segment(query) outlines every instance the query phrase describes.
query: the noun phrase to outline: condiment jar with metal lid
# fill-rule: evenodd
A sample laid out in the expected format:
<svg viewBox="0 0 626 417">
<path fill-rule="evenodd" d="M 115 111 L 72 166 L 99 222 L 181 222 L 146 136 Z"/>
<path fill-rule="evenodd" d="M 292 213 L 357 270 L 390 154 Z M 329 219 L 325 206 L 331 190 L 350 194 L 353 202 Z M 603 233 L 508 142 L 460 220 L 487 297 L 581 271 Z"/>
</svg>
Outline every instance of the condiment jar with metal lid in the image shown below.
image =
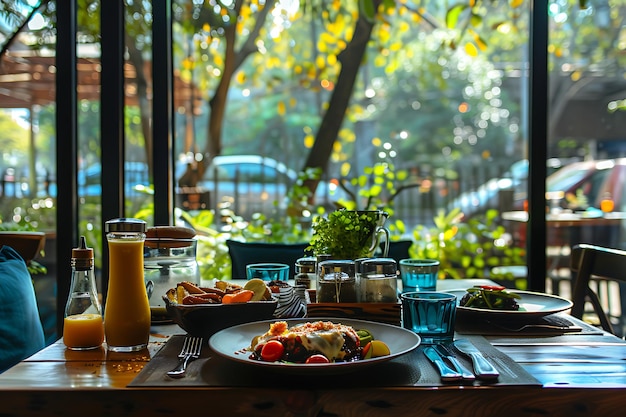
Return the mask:
<svg viewBox="0 0 626 417">
<path fill-rule="evenodd" d="M 109 252 L 109 281 L 104 318 L 105 336 L 108 349 L 115 352 L 131 352 L 141 350 L 147 347 L 151 326 L 150 308 L 143 276 L 143 253 L 146 227 L 146 223 L 142 220 L 129 218 L 120 218 L 107 221 L 105 225 L 105 229 Z"/>
<path fill-rule="evenodd" d="M 341 302 L 357 302 L 356 288 L 355 265 L 354 261 L 350 260 L 327 260 L 319 263 L 317 269 L 317 280 L 316 299 L 318 303 Z"/>
<path fill-rule="evenodd" d="M 397 287 L 398 273 L 396 261 L 390 258 L 371 258 L 360 261 L 357 273 L 359 284 L 359 302 L 373 302 L 390 303 L 397 302 Z"/>
</svg>

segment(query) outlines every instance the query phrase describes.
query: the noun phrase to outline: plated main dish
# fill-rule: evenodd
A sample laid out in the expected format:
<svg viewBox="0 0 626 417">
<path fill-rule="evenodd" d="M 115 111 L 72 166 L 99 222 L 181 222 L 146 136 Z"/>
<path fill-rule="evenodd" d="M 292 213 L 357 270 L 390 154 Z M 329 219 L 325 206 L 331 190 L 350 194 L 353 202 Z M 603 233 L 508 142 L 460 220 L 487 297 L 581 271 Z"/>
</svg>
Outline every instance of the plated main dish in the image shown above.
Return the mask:
<svg viewBox="0 0 626 417">
<path fill-rule="evenodd" d="M 375 339 L 371 332 L 366 329 L 356 329 L 351 326 L 340 323 L 334 323 L 330 321 L 320 321 L 299 323 L 290 327 L 286 321 L 278 321 L 269 324 L 269 328 L 266 333 L 254 337 L 249 347 L 244 349 L 250 352 L 249 359 L 267 362 L 280 362 L 300 364 L 350 362 L 390 355 L 390 349 L 383 341 Z"/>
<path fill-rule="evenodd" d="M 398 326 L 376 322 L 346 318 L 311 317 L 307 318 L 286 319 L 287 329 L 300 326 L 308 322 L 313 323 L 320 321 L 348 326 L 361 335 L 358 342 L 364 346 L 372 342 L 369 349 L 373 349 L 371 358 L 351 361 L 338 361 L 326 363 L 305 363 L 287 362 L 280 360 L 272 362 L 251 358 L 253 352 L 252 347 L 253 341 L 266 334 L 272 325 L 278 321 L 276 319 L 246 323 L 223 329 L 217 332 L 209 338 L 209 346 L 214 353 L 224 358 L 255 368 L 293 375 L 333 375 L 346 373 L 369 367 L 392 360 L 413 351 L 419 346 L 421 339 L 416 333 Z M 378 354 L 376 346 L 382 346 L 377 341 L 384 342 L 390 353 L 384 356 L 373 356 Z M 361 337 L 365 335 L 364 329 L 376 339 L 369 341 L 364 337 L 362 344 Z"/>
<path fill-rule="evenodd" d="M 516 301 L 522 298 L 520 294 L 510 292 L 506 290 L 506 287 L 495 285 L 480 285 L 469 288 L 466 293 L 459 301 L 459 306 L 495 310 L 522 311 L 525 309 Z"/>
</svg>

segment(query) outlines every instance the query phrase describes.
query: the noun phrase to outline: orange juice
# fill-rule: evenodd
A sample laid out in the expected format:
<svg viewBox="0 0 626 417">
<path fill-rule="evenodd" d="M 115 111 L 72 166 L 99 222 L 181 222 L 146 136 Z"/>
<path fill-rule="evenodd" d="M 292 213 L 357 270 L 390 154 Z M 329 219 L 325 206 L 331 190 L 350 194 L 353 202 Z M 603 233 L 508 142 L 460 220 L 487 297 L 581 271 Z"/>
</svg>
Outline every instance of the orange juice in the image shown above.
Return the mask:
<svg viewBox="0 0 626 417">
<path fill-rule="evenodd" d="M 65 345 L 70 349 L 81 350 L 96 348 L 101 346 L 104 340 L 104 333 L 102 316 L 99 314 L 75 314 L 64 318 L 63 340 Z"/>
<path fill-rule="evenodd" d="M 150 314 L 150 308 L 143 277 L 143 233 L 141 238 L 135 239 L 118 239 L 114 237 L 108 239 L 109 257 L 109 283 L 104 318 L 104 327 L 107 345 L 109 350 L 127 352 L 139 350 L 146 347 L 149 339 L 151 319 Z"/>
</svg>

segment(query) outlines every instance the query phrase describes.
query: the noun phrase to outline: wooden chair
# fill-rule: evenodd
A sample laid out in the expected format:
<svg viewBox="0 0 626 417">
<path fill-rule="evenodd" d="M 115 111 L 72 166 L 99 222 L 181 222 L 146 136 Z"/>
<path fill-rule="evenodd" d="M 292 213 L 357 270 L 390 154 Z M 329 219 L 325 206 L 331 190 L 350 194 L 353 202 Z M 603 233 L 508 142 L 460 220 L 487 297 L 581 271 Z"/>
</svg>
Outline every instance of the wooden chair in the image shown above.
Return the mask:
<svg viewBox="0 0 626 417">
<path fill-rule="evenodd" d="M 283 244 L 277 243 L 243 242 L 231 240 L 227 240 L 226 243 L 229 249 L 232 266 L 231 279 L 246 279 L 246 265 L 254 263 L 281 263 L 288 264 L 291 268 L 290 273 L 293 277 L 295 270 L 295 264 L 298 259 L 310 255 L 304 252 L 310 243 Z"/>
<path fill-rule="evenodd" d="M 574 280 L 572 297 L 573 307 L 570 313 L 575 317 L 582 319 L 585 309 L 586 301 L 590 302 L 594 312 L 598 317 L 602 329 L 611 333 L 621 335 L 623 328 L 617 334 L 610 318 L 610 310 L 604 307 L 609 305 L 609 301 L 601 299 L 598 293 L 590 286 L 590 282 L 595 281 L 596 283 L 616 281 L 622 285 L 626 284 L 626 251 L 608 248 L 587 244 L 578 244 L 571 249 L 570 266 L 574 275 Z M 620 310 L 625 307 L 623 287 L 620 291 Z M 615 317 L 621 327 L 622 316 Z"/>
</svg>

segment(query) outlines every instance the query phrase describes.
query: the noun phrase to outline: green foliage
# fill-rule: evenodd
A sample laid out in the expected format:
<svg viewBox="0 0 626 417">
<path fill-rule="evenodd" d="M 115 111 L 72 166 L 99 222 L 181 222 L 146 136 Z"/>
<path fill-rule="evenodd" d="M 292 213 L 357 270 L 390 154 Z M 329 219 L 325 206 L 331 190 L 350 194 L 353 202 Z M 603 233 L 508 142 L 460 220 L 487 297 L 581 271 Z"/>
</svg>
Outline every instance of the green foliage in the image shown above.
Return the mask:
<svg viewBox="0 0 626 417">
<path fill-rule="evenodd" d="M 430 228 L 422 225 L 416 226 L 413 231 L 413 237 L 414 243 L 409 252 L 411 257 L 418 258 L 438 259 L 440 263 L 440 278 L 480 278 L 488 276 L 492 278 L 509 278 L 505 276 L 494 277 L 489 271 L 495 266 L 524 265 L 523 252 L 522 248 L 512 247 L 506 240 L 506 231 L 503 226 L 496 223 L 499 214 L 497 210 L 489 210 L 484 216 L 474 217 L 464 222 L 462 213 L 459 209 L 455 209 L 446 214 L 442 210 L 434 219 L 435 226 Z M 526 285 L 520 281 L 517 285 Z"/>
<path fill-rule="evenodd" d="M 370 256 L 369 250 L 371 245 L 373 235 L 376 231 L 377 224 L 379 219 L 377 213 L 368 211 L 363 212 L 341 209 L 330 213 L 327 217 L 316 216 L 313 223 L 313 234 L 311 238 L 309 249 L 316 255 L 328 254 L 337 259 L 356 259 L 362 257 Z"/>
</svg>

